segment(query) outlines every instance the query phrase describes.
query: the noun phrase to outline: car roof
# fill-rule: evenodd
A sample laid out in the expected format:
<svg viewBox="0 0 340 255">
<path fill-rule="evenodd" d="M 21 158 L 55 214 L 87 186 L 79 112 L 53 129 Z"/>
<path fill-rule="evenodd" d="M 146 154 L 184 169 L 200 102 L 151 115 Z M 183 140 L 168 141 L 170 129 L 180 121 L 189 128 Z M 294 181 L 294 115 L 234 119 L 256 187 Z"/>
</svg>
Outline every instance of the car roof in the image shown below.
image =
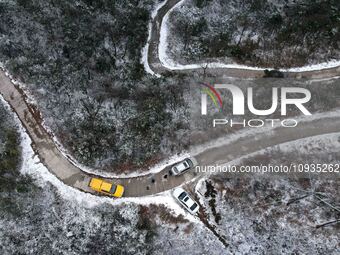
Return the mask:
<svg viewBox="0 0 340 255">
<path fill-rule="evenodd" d="M 90 182 L 90 187 L 98 189 L 100 189 L 101 185 L 103 181 L 103 180 L 96 178 L 92 178 Z"/>
<path fill-rule="evenodd" d="M 113 184 L 103 181 L 102 185 L 101 186 L 101 190 L 106 192 L 110 192 L 112 185 Z"/>
<path fill-rule="evenodd" d="M 180 171 L 182 171 L 186 169 L 186 167 L 184 163 L 185 162 L 180 162 L 180 163 L 176 165 L 176 168 Z"/>
<path fill-rule="evenodd" d="M 186 202 L 182 200 L 184 204 L 185 203 L 188 207 L 190 207 L 196 202 L 188 195 L 186 196 L 189 198 Z"/>
</svg>

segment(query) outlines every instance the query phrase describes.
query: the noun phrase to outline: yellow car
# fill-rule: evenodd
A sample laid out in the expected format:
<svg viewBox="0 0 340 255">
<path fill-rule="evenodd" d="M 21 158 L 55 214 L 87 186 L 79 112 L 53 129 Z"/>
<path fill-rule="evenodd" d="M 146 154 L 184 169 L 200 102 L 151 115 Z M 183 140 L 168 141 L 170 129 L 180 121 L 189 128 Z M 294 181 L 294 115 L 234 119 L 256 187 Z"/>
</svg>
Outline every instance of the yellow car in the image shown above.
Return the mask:
<svg viewBox="0 0 340 255">
<path fill-rule="evenodd" d="M 124 188 L 123 186 L 118 184 L 116 185 L 97 178 L 91 178 L 91 180 L 89 184 L 89 187 L 98 192 L 101 193 L 112 196 L 117 197 L 122 197 L 124 192 Z"/>
</svg>

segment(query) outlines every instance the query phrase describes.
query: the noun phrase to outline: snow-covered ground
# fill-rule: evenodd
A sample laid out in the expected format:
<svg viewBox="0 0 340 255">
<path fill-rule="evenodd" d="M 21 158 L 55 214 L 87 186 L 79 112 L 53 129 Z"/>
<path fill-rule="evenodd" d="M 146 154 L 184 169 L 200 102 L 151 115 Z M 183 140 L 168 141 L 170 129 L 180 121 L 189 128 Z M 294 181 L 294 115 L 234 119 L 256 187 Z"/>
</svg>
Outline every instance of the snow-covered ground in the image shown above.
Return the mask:
<svg viewBox="0 0 340 255">
<path fill-rule="evenodd" d="M 63 198 L 77 203 L 83 206 L 90 208 L 104 203 L 108 203 L 114 205 L 126 203 L 134 203 L 144 205 L 156 204 L 157 205 L 163 205 L 170 209 L 175 215 L 184 215 L 189 221 L 197 223 L 199 221 L 194 217 L 185 211 L 174 199 L 171 194 L 171 191 L 167 191 L 156 195 L 148 196 L 137 198 L 128 198 L 114 199 L 107 197 L 100 197 L 88 193 L 82 192 L 67 185 L 62 182 L 55 176 L 43 165 L 31 146 L 32 142 L 29 136 L 26 132 L 17 116 L 11 109 L 7 102 L 0 95 L 0 101 L 11 113 L 17 125 L 20 135 L 22 151 L 22 164 L 20 168 L 20 173 L 32 176 L 37 186 L 44 187 L 49 183 L 56 187 L 58 192 Z"/>
<path fill-rule="evenodd" d="M 195 223 L 195 230 L 199 231 L 200 239 L 204 235 L 208 235 L 205 227 L 197 218 L 192 216 L 182 209 L 173 199 L 169 191 L 163 193 L 158 195 L 139 198 L 125 198 L 117 200 L 104 197 L 99 197 L 89 194 L 81 192 L 64 184 L 53 175 L 41 164 L 37 155 L 35 155 L 31 145 L 31 141 L 15 114 L 12 112 L 14 118 L 18 126 L 21 137 L 21 141 L 23 161 L 21 172 L 32 176 L 38 186 L 48 188 L 48 183 L 52 184 L 63 199 L 68 200 L 83 207 L 90 208 L 108 203 L 114 206 L 122 204 L 126 204 L 133 203 L 147 206 L 151 204 L 163 205 L 170 209 L 173 215 L 184 215 L 185 219 Z M 218 225 L 218 232 L 232 238 L 232 240 L 242 240 L 245 242 L 237 243 L 232 242 L 232 246 L 239 251 L 249 251 L 249 245 L 254 245 L 257 241 L 255 237 L 253 241 L 252 227 L 243 232 L 241 227 L 245 224 L 251 225 L 251 221 L 247 218 L 243 219 L 236 209 L 232 205 L 227 203 L 224 207 L 217 207 L 218 212 L 224 212 L 222 218 L 228 222 L 228 228 L 231 231 L 226 231 L 224 225 Z M 338 150 L 340 145 L 337 141 L 339 133 L 329 134 L 299 140 L 279 145 L 280 149 L 289 151 L 302 147 L 307 150 L 315 145 L 326 146 L 327 149 Z M 128 207 L 120 207 L 125 217 L 130 219 L 136 217 L 136 209 Z M 179 242 L 183 239 L 190 243 L 193 240 L 185 240 L 186 236 L 179 233 L 176 239 L 171 239 L 172 243 Z M 230 164 L 238 164 L 241 159 L 263 153 L 265 151 L 260 151 L 228 163 Z M 196 187 L 196 191 L 199 190 L 204 193 L 203 187 L 204 179 L 202 179 Z M 289 231 L 290 226 L 282 225 L 280 234 L 285 231 Z M 212 242 L 216 240 L 213 236 L 209 235 L 209 239 L 204 242 Z M 265 221 L 266 215 L 271 213 L 269 209 L 267 213 L 262 215 L 261 221 Z M 0 96 L 0 101 L 5 104 L 10 111 L 9 105 Z M 326 114 L 333 117 L 338 111 Z M 200 197 L 201 204 L 204 202 L 204 198 Z M 162 228 L 161 231 L 162 235 L 166 236 L 166 233 L 162 233 Z M 281 219 L 283 225 L 285 220 Z M 210 218 L 209 222 L 214 222 Z"/>
<path fill-rule="evenodd" d="M 337 254 L 337 233 L 336 228 L 327 228 L 315 230 L 315 226 L 334 219 L 336 213 L 331 214 L 330 208 L 319 204 L 312 196 L 302 199 L 295 203 L 289 204 L 293 200 L 306 194 L 309 189 L 308 185 L 301 180 L 295 180 L 282 176 L 272 179 L 265 175 L 241 178 L 237 175 L 234 179 L 230 174 L 221 173 L 216 175 L 209 175 L 198 182 L 195 189 L 199 196 L 200 202 L 205 207 L 209 222 L 217 227 L 220 233 L 223 233 L 231 244 L 232 254 L 287 254 L 291 251 L 298 251 L 304 253 L 319 249 L 328 254 Z M 238 159 L 234 162 L 229 162 L 230 165 L 237 165 L 248 164 L 254 160 L 255 164 L 263 161 L 255 161 L 265 158 L 276 164 L 285 164 L 286 160 L 292 162 L 304 154 L 308 164 L 308 159 L 327 160 L 323 162 L 335 162 L 339 157 L 331 159 L 330 155 L 339 155 L 340 144 L 339 139 L 340 133 L 333 133 L 296 140 L 265 149 Z M 337 195 L 334 180 L 313 178 L 310 182 L 311 189 L 322 190 L 328 197 L 327 201 L 335 204 Z M 329 190 L 321 188 L 326 184 L 330 186 Z M 266 157 L 255 158 L 260 155 L 266 155 Z M 302 240 L 308 240 L 307 244 Z"/>
<path fill-rule="evenodd" d="M 175 8 L 179 8 L 186 0 L 181 0 L 183 1 L 178 2 L 174 7 L 169 10 L 167 14 L 163 18 L 160 30 L 159 53 L 159 58 L 163 66 L 171 70 L 181 70 L 196 69 L 200 69 L 204 67 L 213 68 L 233 68 L 249 70 L 258 70 L 273 69 L 271 68 L 262 68 L 243 65 L 235 64 L 227 64 L 219 62 L 214 62 L 195 64 L 187 64 L 185 65 L 177 63 L 172 59 L 168 56 L 167 51 L 169 46 L 168 42 L 169 28 L 168 24 L 169 22 L 169 15 Z M 328 62 L 317 64 L 291 68 L 285 69 L 279 69 L 280 71 L 291 72 L 296 72 L 313 71 L 327 69 L 336 67 L 340 66 L 340 60 L 335 59 Z M 154 74 L 152 69 L 150 73 Z M 150 71 L 146 69 L 148 72 Z"/>
</svg>

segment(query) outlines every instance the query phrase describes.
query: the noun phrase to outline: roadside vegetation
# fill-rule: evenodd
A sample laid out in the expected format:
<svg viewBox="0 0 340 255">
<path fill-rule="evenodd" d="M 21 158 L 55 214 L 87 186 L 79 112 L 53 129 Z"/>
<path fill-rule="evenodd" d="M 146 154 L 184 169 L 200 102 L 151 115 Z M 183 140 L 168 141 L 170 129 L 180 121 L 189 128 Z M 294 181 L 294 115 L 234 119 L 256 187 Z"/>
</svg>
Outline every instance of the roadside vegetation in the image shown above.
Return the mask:
<svg viewBox="0 0 340 255">
<path fill-rule="evenodd" d="M 18 196 L 26 197 L 28 191 L 31 190 L 31 178 L 20 174 L 20 170 L 22 159 L 20 143 L 20 138 L 17 127 L 7 109 L 0 103 L 0 177 L 0 208 L 2 208 L 0 215 L 3 216 L 3 213 L 9 213 L 13 215 L 19 215 L 22 214 L 20 206 L 13 201 L 13 197 Z"/>
<path fill-rule="evenodd" d="M 204 207 L 208 221 L 215 229 L 219 235 L 223 235 L 229 243 L 228 247 L 223 246 L 213 234 L 202 224 L 196 224 L 161 205 L 138 205 L 130 203 L 111 206 L 107 203 L 91 204 L 93 198 L 85 194 L 76 192 L 73 197 L 80 196 L 74 200 L 64 199 L 52 184 L 39 180 L 38 185 L 33 179 L 20 175 L 18 168 L 20 164 L 20 154 L 18 135 L 14 124 L 7 112 L 0 106 L 1 121 L 0 126 L 1 162 L 17 162 L 9 164 L 10 168 L 1 168 L 0 217 L 0 248 L 3 254 L 38 254 L 42 253 L 75 254 L 184 254 L 188 252 L 188 242 L 195 248 L 189 252 L 195 254 L 209 253 L 212 249 L 216 255 L 234 252 L 249 252 L 253 254 L 271 253 L 316 251 L 320 253 L 335 254 L 338 237 L 338 224 L 322 225 L 338 218 L 339 214 L 332 206 L 336 208 L 339 204 L 338 188 L 339 184 L 337 180 L 312 178 L 288 179 L 282 177 L 256 176 L 234 176 L 222 174 L 211 176 L 199 191 L 202 195 L 200 202 Z M 339 140 L 329 136 L 329 139 L 292 146 L 288 148 L 277 148 L 264 154 L 245 159 L 241 164 L 249 165 L 290 163 L 293 157 L 298 162 L 310 162 L 311 156 L 314 161 L 339 162 Z M 16 137 L 7 136 L 5 130 L 14 130 Z M 19 152 L 6 154 L 6 143 L 11 150 Z M 326 203 L 317 198 L 320 194 Z"/>
<path fill-rule="evenodd" d="M 180 151 L 182 146 L 181 137 L 186 125 L 181 122 L 186 113 L 183 97 L 184 89 L 180 77 L 170 76 L 166 78 L 158 79 L 146 74 L 141 63 L 141 50 L 146 41 L 151 9 L 157 1 L 147 0 L 110 1 L 106 0 L 95 1 L 83 0 L 74 2 L 70 1 L 38 0 L 31 1 L 21 0 L 6 0 L 0 2 L 0 59 L 11 73 L 27 85 L 27 89 L 32 93 L 45 122 L 70 153 L 79 161 L 88 166 L 117 172 L 124 171 L 131 171 L 141 167 L 145 167 L 175 151 Z"/>
<path fill-rule="evenodd" d="M 202 242 L 195 233 L 200 230 L 203 236 L 211 237 L 209 231 L 193 225 L 181 216 L 177 216 L 165 206 L 152 204 L 147 206 L 129 203 L 127 204 L 113 205 L 106 203 L 90 204 L 91 199 L 98 201 L 92 196 L 89 200 L 89 195 L 76 193 L 72 196 L 79 196 L 79 200 L 65 200 L 51 183 L 35 179 L 40 178 L 38 174 L 33 177 L 22 174 L 20 170 L 22 161 L 20 142 L 20 137 L 17 126 L 8 111 L 0 102 L 0 238 L 0 250 L 2 255 L 19 254 L 95 254 L 166 254 L 169 249 L 162 244 L 175 245 L 173 249 L 179 254 L 186 252 L 188 240 L 193 241 L 200 246 L 200 250 L 208 251 L 210 247 Z M 82 200 L 81 196 L 88 196 Z M 68 188 L 64 185 L 59 188 Z M 178 238 L 179 234 L 183 238 Z"/>
<path fill-rule="evenodd" d="M 301 66 L 309 64 L 324 62 L 331 59 L 339 59 L 340 55 L 339 47 L 340 35 L 340 6 L 338 0 L 299 0 L 295 1 L 287 0 L 257 0 L 245 1 L 235 0 L 231 1 L 217 0 L 189 0 L 184 2 L 183 7 L 175 9 L 170 16 L 170 24 L 171 34 L 169 50 L 170 57 L 181 63 L 210 62 L 213 58 L 229 63 L 234 62 L 254 66 L 272 67 L 276 68 Z"/>
<path fill-rule="evenodd" d="M 339 194 L 339 183 L 338 173 L 320 174 L 312 173 L 308 174 L 270 173 L 220 173 L 211 176 L 200 186 L 198 195 L 208 218 L 209 223 L 214 226 L 217 232 L 226 237 L 230 244 L 228 253 L 257 254 L 284 254 L 298 253 L 338 254 L 340 205 Z M 302 142 L 295 142 L 288 145 L 282 145 L 268 149 L 263 153 L 246 158 L 234 164 L 236 166 L 277 166 L 295 164 L 307 165 L 313 163 L 338 163 L 340 159 L 339 149 L 340 145 L 339 135 L 327 135 L 321 138 L 313 138 L 307 139 Z"/>
</svg>

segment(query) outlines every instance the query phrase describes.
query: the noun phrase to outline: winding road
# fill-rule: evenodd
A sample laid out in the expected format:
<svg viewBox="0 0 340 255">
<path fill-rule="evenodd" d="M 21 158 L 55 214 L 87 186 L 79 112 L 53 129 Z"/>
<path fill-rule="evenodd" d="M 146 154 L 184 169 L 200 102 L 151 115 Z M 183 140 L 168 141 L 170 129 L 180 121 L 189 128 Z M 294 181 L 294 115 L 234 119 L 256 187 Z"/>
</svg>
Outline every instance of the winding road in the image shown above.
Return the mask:
<svg viewBox="0 0 340 255">
<path fill-rule="evenodd" d="M 88 186 L 90 178 L 95 176 L 84 171 L 75 165 L 60 151 L 50 135 L 37 118 L 35 109 L 26 102 L 24 92 L 11 82 L 4 72 L 0 70 L 0 92 L 4 98 L 10 105 L 21 121 L 32 141 L 32 146 L 42 162 L 47 168 L 52 173 L 67 185 L 71 186 L 84 192 L 95 193 Z M 294 128 L 275 128 L 270 132 L 266 131 L 256 135 L 256 139 L 250 135 L 241 138 L 230 144 L 208 149 L 196 155 L 192 155 L 197 159 L 199 165 L 215 165 L 229 162 L 233 160 L 268 147 L 295 140 L 329 133 L 340 132 L 340 116 L 335 118 L 326 118 L 304 122 L 300 122 L 298 126 Z M 127 178 L 102 178 L 125 186 L 125 197 L 136 197 L 150 195 L 166 191 L 185 183 L 201 177 L 203 174 L 190 171 L 180 176 L 176 177 L 169 175 L 169 166 L 157 173 L 145 175 L 139 177 Z M 151 36 L 148 52 L 148 58 L 149 64 L 153 71 L 157 73 L 162 73 L 168 70 L 161 65 L 158 56 L 159 28 L 164 16 L 179 0 L 169 0 L 158 12 L 152 23 Z M 251 77 L 263 77 L 263 71 L 256 71 L 240 69 L 210 69 L 208 71 L 217 75 L 222 72 L 225 75 L 248 78 Z M 326 70 L 298 73 L 287 73 L 287 77 L 295 77 L 324 78 L 339 75 L 340 71 L 340 67 Z M 200 70 L 186 70 L 182 72 L 196 72 Z"/>
<path fill-rule="evenodd" d="M 159 57 L 160 34 L 162 25 L 162 22 L 164 22 L 164 17 L 169 11 L 171 12 L 174 7 L 181 2 L 186 0 L 168 0 L 158 11 L 156 15 L 151 24 L 151 31 L 147 58 L 150 69 L 155 73 L 159 74 L 167 72 L 176 72 L 185 73 L 196 72 L 201 73 L 210 74 L 214 76 L 223 76 L 242 78 L 259 78 L 264 76 L 264 70 L 253 70 L 241 68 L 208 68 L 204 71 L 203 68 L 198 68 L 179 70 L 175 70 L 167 68 L 163 65 Z M 286 71 L 288 72 L 283 72 L 285 78 L 302 78 L 313 79 L 328 78 L 335 77 L 340 75 L 340 66 L 330 68 L 312 71 L 294 72 Z"/>
</svg>

